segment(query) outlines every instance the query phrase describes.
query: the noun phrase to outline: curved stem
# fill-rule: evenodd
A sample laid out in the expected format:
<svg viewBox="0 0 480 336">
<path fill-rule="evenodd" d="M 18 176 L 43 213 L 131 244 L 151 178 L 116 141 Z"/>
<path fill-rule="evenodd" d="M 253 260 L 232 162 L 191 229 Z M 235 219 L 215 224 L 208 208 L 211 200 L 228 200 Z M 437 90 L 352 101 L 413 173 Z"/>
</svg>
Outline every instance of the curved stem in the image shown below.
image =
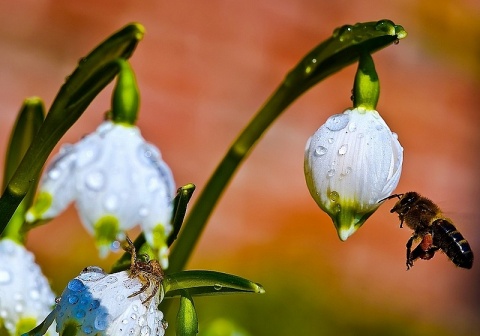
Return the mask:
<svg viewBox="0 0 480 336">
<path fill-rule="evenodd" d="M 383 20 L 376 22 L 359 23 L 353 26 L 344 26 L 335 30 L 332 37 L 319 45 L 305 56 L 289 74 L 234 142 L 218 166 L 197 200 L 185 222 L 182 230 L 170 253 L 170 265 L 168 272 L 177 272 L 184 268 L 203 230 L 210 215 L 222 193 L 236 170 L 261 136 L 275 119 L 297 98 L 304 92 L 325 78 L 358 60 L 359 56 L 366 51 L 371 53 L 405 37 L 406 33 L 402 27 L 388 20 Z"/>
</svg>

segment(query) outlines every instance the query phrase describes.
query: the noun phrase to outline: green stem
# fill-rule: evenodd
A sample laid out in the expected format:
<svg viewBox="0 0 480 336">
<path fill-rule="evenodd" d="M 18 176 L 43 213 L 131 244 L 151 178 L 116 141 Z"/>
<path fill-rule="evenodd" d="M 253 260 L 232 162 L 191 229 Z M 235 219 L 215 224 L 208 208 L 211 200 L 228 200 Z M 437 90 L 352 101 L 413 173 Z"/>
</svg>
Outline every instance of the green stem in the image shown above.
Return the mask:
<svg viewBox="0 0 480 336">
<path fill-rule="evenodd" d="M 236 170 L 261 136 L 276 118 L 297 98 L 304 92 L 328 76 L 356 61 L 365 50 L 371 53 L 388 45 L 407 35 L 401 26 L 395 25 L 390 20 L 382 20 L 377 22 L 360 23 L 353 26 L 344 26 L 335 30 L 333 36 L 312 50 L 287 76 L 283 82 L 258 112 L 252 120 L 236 139 L 204 188 L 183 225 L 183 229 L 173 247 L 170 257 L 170 265 L 168 272 L 176 272 L 184 268 L 203 230 L 210 215 L 222 193 Z"/>
<path fill-rule="evenodd" d="M 353 92 L 353 106 L 356 108 L 360 107 L 369 110 L 375 110 L 378 102 L 380 92 L 379 81 L 378 77 L 372 57 L 368 52 L 362 52 L 359 61 L 358 67 L 355 78 Z"/>
</svg>

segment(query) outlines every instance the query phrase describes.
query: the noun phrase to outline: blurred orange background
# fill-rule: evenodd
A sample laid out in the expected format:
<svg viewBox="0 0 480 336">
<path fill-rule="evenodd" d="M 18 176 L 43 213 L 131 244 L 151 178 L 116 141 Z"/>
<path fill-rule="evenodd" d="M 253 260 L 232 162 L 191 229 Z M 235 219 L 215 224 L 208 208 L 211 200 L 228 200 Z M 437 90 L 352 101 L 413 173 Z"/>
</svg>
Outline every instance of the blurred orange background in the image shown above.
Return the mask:
<svg viewBox="0 0 480 336">
<path fill-rule="evenodd" d="M 435 200 L 469 241 L 475 255 L 480 256 L 479 200 L 480 96 L 480 2 L 471 0 L 401 1 L 329 1 L 309 0 L 179 1 L 171 2 L 154 0 L 66 1 L 31 0 L 0 2 L 0 143 L 4 149 L 17 113 L 24 98 L 37 94 L 49 107 L 66 76 L 73 71 L 79 59 L 115 31 L 131 21 L 141 22 L 148 31 L 131 59 L 141 91 L 141 111 L 138 123 L 144 137 L 158 146 L 173 171 L 178 186 L 195 182 L 198 194 L 232 141 L 288 72 L 311 48 L 330 36 L 336 26 L 386 18 L 404 26 L 409 37 L 373 55 L 382 88 L 378 110 L 404 146 L 403 173 L 397 193 L 414 190 Z M 389 213 L 393 201 L 381 207 L 355 235 L 341 243 L 331 222 L 310 197 L 303 177 L 303 151 L 307 139 L 328 117 L 349 107 L 355 66 L 351 66 L 314 87 L 291 106 L 269 130 L 239 170 L 216 209 L 187 268 L 210 269 L 236 274 L 261 283 L 268 292 L 262 296 L 253 295 L 203 298 L 196 300 L 201 330 L 218 317 L 228 319 L 254 335 L 480 335 L 480 269 L 476 261 L 471 271 L 457 268 L 441 253 L 430 261 L 418 261 L 410 271 L 405 271 L 405 244 L 412 232 L 399 227 L 398 217 Z M 96 264 L 108 269 L 118 255 L 100 261 L 92 238 L 84 231 L 72 206 L 66 213 L 30 234 L 27 245 L 34 253 L 57 293 L 86 266 Z M 111 86 L 101 93 L 61 142 L 72 142 L 95 129 L 109 108 Z M 167 334 L 174 335 L 173 325 Z"/>
</svg>

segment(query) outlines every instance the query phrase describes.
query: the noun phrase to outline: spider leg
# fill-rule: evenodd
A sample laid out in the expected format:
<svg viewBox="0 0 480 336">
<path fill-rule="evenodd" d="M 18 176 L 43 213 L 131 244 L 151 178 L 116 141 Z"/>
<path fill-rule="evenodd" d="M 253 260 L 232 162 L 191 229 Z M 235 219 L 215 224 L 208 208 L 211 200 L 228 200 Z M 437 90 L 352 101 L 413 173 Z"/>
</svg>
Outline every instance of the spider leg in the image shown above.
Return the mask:
<svg viewBox="0 0 480 336">
<path fill-rule="evenodd" d="M 149 288 L 151 283 L 149 278 L 145 278 L 146 281 L 144 285 L 137 291 L 129 295 L 128 298 L 131 298 L 140 294 L 144 292 Z"/>
</svg>

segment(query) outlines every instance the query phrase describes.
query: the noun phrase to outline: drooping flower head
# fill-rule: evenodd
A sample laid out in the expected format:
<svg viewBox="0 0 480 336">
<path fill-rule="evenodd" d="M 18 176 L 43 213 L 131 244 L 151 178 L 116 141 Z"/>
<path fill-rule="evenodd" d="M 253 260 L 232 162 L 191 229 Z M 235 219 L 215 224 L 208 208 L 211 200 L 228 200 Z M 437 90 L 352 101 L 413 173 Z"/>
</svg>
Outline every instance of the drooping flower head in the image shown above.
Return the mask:
<svg viewBox="0 0 480 336">
<path fill-rule="evenodd" d="M 73 145 L 64 145 L 42 177 L 39 195 L 35 204 L 27 213 L 28 221 L 55 217 L 67 207 L 71 201 L 75 201 L 82 222 L 87 230 L 95 235 L 102 252 L 106 252 L 113 241 L 123 239 L 125 231 L 140 223 L 149 244 L 159 250 L 166 249 L 166 238 L 171 232 L 172 201 L 175 193 L 175 186 L 171 171 L 162 159 L 158 149 L 144 140 L 136 126 L 105 121 L 92 133 Z"/>
<path fill-rule="evenodd" d="M 354 84 L 353 97 L 354 108 L 348 109 L 343 113 L 331 116 L 314 134 L 306 144 L 304 167 L 307 186 L 316 203 L 332 218 L 340 239 L 344 241 L 355 232 L 380 205 L 379 201 L 388 196 L 395 190 L 400 178 L 403 159 L 403 150 L 398 139 L 375 109 L 379 96 L 379 81 L 371 55 L 365 52 L 361 54 Z"/>
<path fill-rule="evenodd" d="M 165 334 L 166 323 L 163 319 L 163 314 L 157 307 L 161 299 L 161 289 L 150 300 L 145 301 L 151 290 L 141 291 L 143 284 L 138 277 L 131 277 L 129 271 L 123 271 L 112 274 L 107 274 L 100 267 L 92 266 L 86 268 L 76 277 L 69 282 L 58 301 L 54 314 L 58 332 L 70 335 L 96 335 L 100 336 L 105 335 L 157 335 L 161 336 Z"/>
<path fill-rule="evenodd" d="M 391 132 L 388 126 L 376 111 L 359 108 L 346 110 L 343 114 L 332 115 L 314 134 L 308 141 L 305 151 L 305 174 L 308 188 L 312 196 L 317 203 L 332 219 L 337 229 L 338 234 L 341 240 L 345 240 L 359 228 L 365 221 L 380 205 L 378 201 L 390 195 L 398 184 L 401 172 L 403 157 L 403 151 L 396 134 Z"/>
<path fill-rule="evenodd" d="M 39 266 L 35 263 L 33 254 L 24 248 L 25 247 L 7 238 L 0 240 L 0 258 L 1 262 L 0 269 L 0 334 L 6 331 L 9 335 L 18 335 L 31 329 L 44 319 L 51 310 L 55 303 L 55 297 L 46 278 L 42 273 Z M 54 327 L 49 329 L 46 335 L 54 335 Z"/>
</svg>

